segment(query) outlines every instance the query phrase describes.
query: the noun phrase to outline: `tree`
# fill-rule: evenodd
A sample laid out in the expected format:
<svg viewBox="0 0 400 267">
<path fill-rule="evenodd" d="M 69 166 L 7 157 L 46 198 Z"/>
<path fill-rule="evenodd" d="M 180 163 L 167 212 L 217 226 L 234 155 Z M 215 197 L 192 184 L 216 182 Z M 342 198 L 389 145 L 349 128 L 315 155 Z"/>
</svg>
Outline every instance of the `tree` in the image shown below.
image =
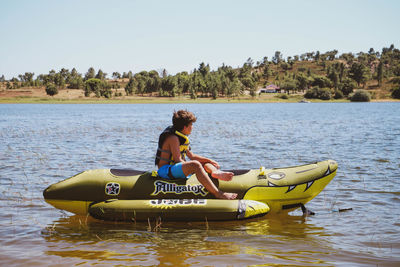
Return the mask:
<svg viewBox="0 0 400 267">
<path fill-rule="evenodd" d="M 349 65 L 353 64 L 354 58 L 355 58 L 353 54 L 351 53 L 344 53 L 340 56 L 339 57 L 339 58 L 344 60 L 348 63 L 346 64 L 351 64 Z"/>
<path fill-rule="evenodd" d="M 93 67 L 91 67 L 87 70 L 89 71 L 85 74 L 84 80 L 86 81 L 90 79 L 95 78 L 95 71 Z"/>
<path fill-rule="evenodd" d="M 328 60 L 333 61 L 335 59 L 336 55 L 338 52 L 337 50 L 332 50 L 334 51 L 329 51 L 325 53 L 326 56 Z"/>
<path fill-rule="evenodd" d="M 315 52 L 310 52 L 306 53 L 307 60 L 309 61 L 313 59 Z"/>
<path fill-rule="evenodd" d="M 65 86 L 65 80 L 62 74 L 60 73 L 55 73 L 53 77 L 53 81 L 57 86 L 61 88 Z"/>
<path fill-rule="evenodd" d="M 282 60 L 282 56 L 280 51 L 276 51 L 274 57 L 272 58 L 272 62 L 275 64 L 279 64 Z"/>
<path fill-rule="evenodd" d="M 271 71 L 269 67 L 269 64 L 266 64 L 264 67 L 263 73 L 262 76 L 265 80 L 268 80 L 271 75 Z"/>
<path fill-rule="evenodd" d="M 203 62 L 201 63 L 200 64 L 198 69 L 201 74 L 202 74 L 203 78 L 205 77 L 209 74 L 210 70 L 210 67 L 208 63 L 206 66 L 204 62 Z"/>
<path fill-rule="evenodd" d="M 134 76 L 134 78 L 137 82 L 137 94 L 141 94 L 142 95 L 147 92 L 147 87 L 149 78 L 149 74 L 147 71 L 143 71 L 139 73 L 136 73 Z"/>
<path fill-rule="evenodd" d="M 175 94 L 176 80 L 174 76 L 168 76 L 164 78 L 163 78 L 161 83 L 161 87 L 164 93 L 165 91 L 169 96 L 174 97 L 175 97 Z"/>
<path fill-rule="evenodd" d="M 314 59 L 315 61 L 319 61 L 320 57 L 320 51 L 316 51 Z"/>
<path fill-rule="evenodd" d="M 252 58 L 250 57 L 246 60 L 245 64 L 249 66 L 251 68 L 253 68 L 254 62 Z"/>
<path fill-rule="evenodd" d="M 313 80 L 311 84 L 313 86 L 317 86 L 321 88 L 330 87 L 332 87 L 332 83 L 327 77 L 323 76 L 320 76 L 318 75 L 313 77 Z"/>
<path fill-rule="evenodd" d="M 103 96 L 107 98 L 110 98 L 112 94 L 111 89 L 107 84 L 99 79 L 95 78 L 91 78 L 85 82 L 85 95 L 86 97 L 90 96 L 90 95 L 93 91 L 97 97 Z"/>
<path fill-rule="evenodd" d="M 71 89 L 79 89 L 83 88 L 84 83 L 82 77 L 80 76 L 72 76 L 74 77 L 70 77 L 68 81 L 68 88 Z"/>
<path fill-rule="evenodd" d="M 353 80 L 350 78 L 346 78 L 339 84 L 339 88 L 345 96 L 347 96 L 352 93 L 354 89 L 355 89 L 357 85 L 354 80 Z"/>
<path fill-rule="evenodd" d="M 298 89 L 303 90 L 307 89 L 310 85 L 312 81 L 311 80 L 311 79 L 304 74 L 302 73 L 301 73 L 296 76 L 298 87 Z"/>
<path fill-rule="evenodd" d="M 378 85 L 381 86 L 383 79 L 383 64 L 380 60 L 380 62 L 378 66 L 377 73 L 377 77 Z"/>
<path fill-rule="evenodd" d="M 107 73 L 104 73 L 100 68 L 98 72 L 95 77 L 96 78 L 101 80 L 105 80 L 105 79 L 107 75 Z"/>
<path fill-rule="evenodd" d="M 45 90 L 47 95 L 53 96 L 57 94 L 58 94 L 58 90 L 56 86 L 54 84 L 51 83 L 47 84 L 47 85 Z"/>
<path fill-rule="evenodd" d="M 148 77 L 146 87 L 146 91 L 147 93 L 158 92 L 160 87 L 161 87 L 161 79 L 159 76 L 158 72 L 154 70 L 153 70 L 148 73 Z"/>
<path fill-rule="evenodd" d="M 334 68 L 332 68 L 329 70 L 328 77 L 332 82 L 335 89 L 337 89 L 339 84 L 339 76 L 338 74 Z"/>
<path fill-rule="evenodd" d="M 112 76 L 116 81 L 116 79 L 120 79 L 121 78 L 121 74 L 118 72 L 113 72 Z"/>
<path fill-rule="evenodd" d="M 255 82 L 251 76 L 249 74 L 249 76 L 242 78 L 241 81 L 243 85 L 246 89 L 250 91 L 250 95 L 253 96 L 255 96 L 256 83 Z"/>
<path fill-rule="evenodd" d="M 77 72 L 78 71 L 74 68 L 73 68 L 67 78 L 66 83 L 68 84 L 68 88 L 73 89 L 80 89 L 84 87 L 84 83 L 81 74 Z"/>
<path fill-rule="evenodd" d="M 168 72 L 164 67 L 163 69 L 159 69 L 158 71 L 159 73 L 159 77 L 164 78 L 168 76 Z"/>
<path fill-rule="evenodd" d="M 294 91 L 297 90 L 298 87 L 297 80 L 289 79 L 285 79 L 281 85 L 280 87 L 285 90 L 289 95 L 290 93 L 290 91 Z"/>
<path fill-rule="evenodd" d="M 356 63 L 353 63 L 349 72 L 349 77 L 356 81 L 358 85 L 359 87 L 360 85 L 361 84 L 365 85 L 365 84 L 368 79 L 370 75 L 370 70 L 364 64 L 355 62 Z"/>
<path fill-rule="evenodd" d="M 68 69 L 62 68 L 59 72 L 59 73 L 65 82 L 67 80 L 70 74 Z"/>
<path fill-rule="evenodd" d="M 283 61 L 284 62 L 282 62 L 279 64 L 282 69 L 286 71 L 287 70 L 289 70 L 290 66 L 291 65 L 287 63 Z"/>
<path fill-rule="evenodd" d="M 187 72 L 181 72 L 176 75 L 177 79 L 177 87 L 178 87 L 177 91 L 180 93 L 187 93 L 189 92 L 190 84 L 190 78 Z"/>
<path fill-rule="evenodd" d="M 125 87 L 126 96 L 127 95 L 132 95 L 134 93 L 137 86 L 137 83 L 135 79 L 131 78 Z"/>
</svg>

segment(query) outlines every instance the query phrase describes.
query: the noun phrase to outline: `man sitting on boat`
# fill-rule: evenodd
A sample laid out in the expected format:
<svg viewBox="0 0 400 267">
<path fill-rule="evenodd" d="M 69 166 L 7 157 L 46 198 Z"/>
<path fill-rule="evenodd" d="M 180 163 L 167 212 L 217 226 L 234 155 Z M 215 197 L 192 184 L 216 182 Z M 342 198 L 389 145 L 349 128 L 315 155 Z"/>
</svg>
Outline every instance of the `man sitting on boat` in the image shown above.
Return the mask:
<svg viewBox="0 0 400 267">
<path fill-rule="evenodd" d="M 188 135 L 191 134 L 196 117 L 193 113 L 186 110 L 180 110 L 173 113 L 172 121 L 173 125 L 168 127 L 160 134 L 155 162 L 158 167 L 158 175 L 165 179 L 187 179 L 190 175 L 195 174 L 200 183 L 212 194 L 217 198 L 222 199 L 236 199 L 237 193 L 229 193 L 219 190 L 211 180 L 208 173 L 214 178 L 226 181 L 230 181 L 234 174 L 230 172 L 221 171 L 218 163 L 211 159 L 197 155 L 190 151 L 190 146 Z M 185 161 L 186 155 L 191 161 Z"/>
</svg>

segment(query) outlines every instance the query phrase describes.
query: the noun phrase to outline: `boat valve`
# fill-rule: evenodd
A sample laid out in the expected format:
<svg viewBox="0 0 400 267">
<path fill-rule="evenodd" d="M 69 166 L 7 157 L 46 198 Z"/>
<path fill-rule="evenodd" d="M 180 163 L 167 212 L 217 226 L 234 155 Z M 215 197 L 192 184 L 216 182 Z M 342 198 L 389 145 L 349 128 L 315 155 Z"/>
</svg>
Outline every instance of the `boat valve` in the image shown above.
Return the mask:
<svg viewBox="0 0 400 267">
<path fill-rule="evenodd" d="M 258 176 L 258 179 L 266 179 L 265 171 L 265 167 L 261 166 L 260 168 L 260 172 Z"/>
</svg>

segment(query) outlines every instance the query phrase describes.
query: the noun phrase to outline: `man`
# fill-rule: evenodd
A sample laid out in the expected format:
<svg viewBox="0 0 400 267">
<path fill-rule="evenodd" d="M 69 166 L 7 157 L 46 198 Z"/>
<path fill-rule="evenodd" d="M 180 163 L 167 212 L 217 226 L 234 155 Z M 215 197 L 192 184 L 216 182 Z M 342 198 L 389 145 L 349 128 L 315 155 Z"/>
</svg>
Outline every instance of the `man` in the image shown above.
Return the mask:
<svg viewBox="0 0 400 267">
<path fill-rule="evenodd" d="M 173 125 L 166 128 L 160 135 L 159 140 L 155 163 L 159 167 L 158 174 L 159 176 L 166 179 L 187 179 L 191 174 L 195 174 L 200 183 L 212 194 L 217 198 L 222 199 L 235 199 L 238 195 L 235 193 L 229 193 L 219 190 L 211 180 L 208 173 L 214 178 L 226 181 L 230 181 L 234 174 L 231 172 L 225 172 L 220 170 L 219 164 L 215 161 L 195 154 L 190 151 L 188 134 L 190 135 L 193 128 L 193 123 L 197 120 L 193 113 L 186 110 L 180 110 L 173 113 Z M 191 161 L 185 161 L 186 155 Z"/>
</svg>

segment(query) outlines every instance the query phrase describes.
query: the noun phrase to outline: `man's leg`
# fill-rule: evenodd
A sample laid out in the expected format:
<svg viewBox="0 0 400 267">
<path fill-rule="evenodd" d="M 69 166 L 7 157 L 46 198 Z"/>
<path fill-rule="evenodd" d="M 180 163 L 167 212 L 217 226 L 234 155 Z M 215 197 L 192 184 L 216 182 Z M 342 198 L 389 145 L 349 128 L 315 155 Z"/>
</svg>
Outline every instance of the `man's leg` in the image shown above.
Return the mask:
<svg viewBox="0 0 400 267">
<path fill-rule="evenodd" d="M 204 165 L 204 169 L 214 178 L 226 181 L 231 181 L 234 175 L 234 173 L 230 172 L 225 172 L 218 169 L 213 165 L 209 163 L 207 163 Z"/>
<path fill-rule="evenodd" d="M 196 161 L 187 161 L 189 162 L 184 162 L 182 165 L 182 169 L 185 175 L 189 175 L 195 173 L 197 178 L 202 185 L 212 194 L 217 198 L 222 199 L 234 199 L 238 196 L 237 195 L 236 193 L 227 193 L 220 190 L 219 190 L 211 180 L 206 172 L 200 162 Z"/>
</svg>

